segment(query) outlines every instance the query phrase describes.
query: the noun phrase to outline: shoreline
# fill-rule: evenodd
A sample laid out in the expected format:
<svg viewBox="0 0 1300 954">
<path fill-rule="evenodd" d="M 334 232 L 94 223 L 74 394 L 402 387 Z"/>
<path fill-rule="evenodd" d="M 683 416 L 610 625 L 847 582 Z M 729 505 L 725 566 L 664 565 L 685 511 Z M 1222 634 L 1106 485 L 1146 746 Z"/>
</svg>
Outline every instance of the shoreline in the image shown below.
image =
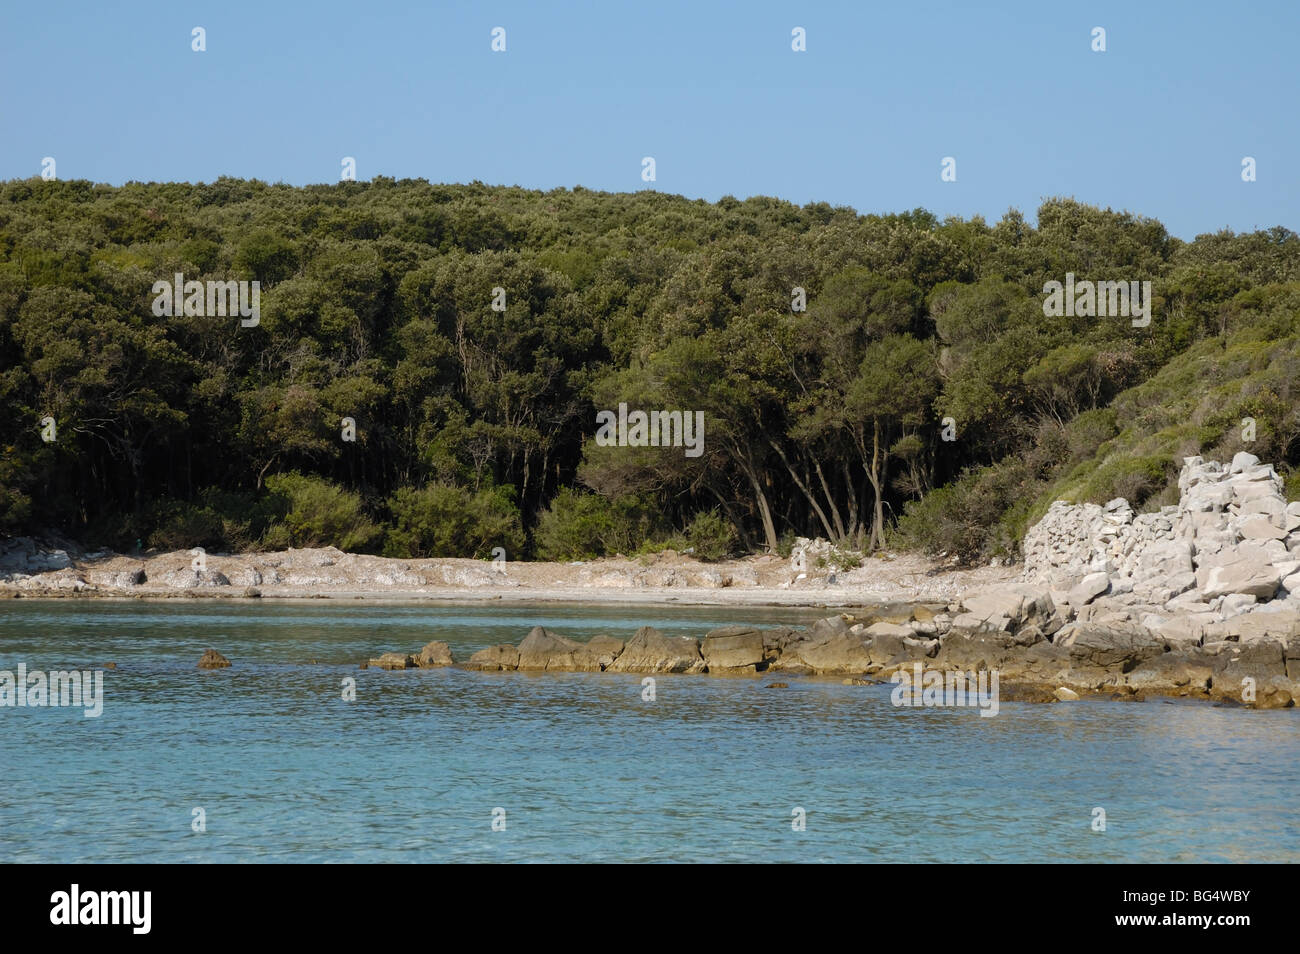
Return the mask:
<svg viewBox="0 0 1300 954">
<path fill-rule="evenodd" d="M 731 624 L 695 637 L 667 637 L 644 625 L 632 640 L 590 646 L 535 628 L 521 644 L 488 647 L 467 660 L 430 663 L 483 670 L 611 671 L 750 675 L 835 676 L 852 681 L 884 678 L 918 663 L 941 672 L 994 672 L 1025 701 L 1058 702 L 1105 694 L 1114 698 L 1179 697 L 1275 709 L 1294 707 L 1300 696 L 1300 616 L 1282 599 L 1258 612 L 1219 611 L 1207 602 L 1167 618 L 1148 611 L 1105 573 L 1095 573 L 1068 591 L 1050 582 L 1024 582 L 1024 567 L 994 565 L 963 569 L 944 567 L 912 554 L 878 554 L 847 571 L 766 555 L 707 564 L 670 550 L 634 559 L 619 557 L 567 563 L 494 563 L 464 559 L 397 559 L 347 553 L 331 548 L 230 555 L 188 551 L 131 556 L 109 553 L 72 554 L 19 539 L 0 547 L 0 599 L 227 600 L 300 606 L 317 599 L 336 605 L 538 608 L 572 606 L 628 613 L 678 606 L 727 611 L 783 610 L 810 618 L 764 631 Z M 422 650 L 378 646 L 386 668 L 425 668 L 414 660 L 439 648 L 431 643 Z"/>
<path fill-rule="evenodd" d="M 399 559 L 347 553 L 331 547 L 239 554 L 206 554 L 193 558 L 190 551 L 128 555 L 104 552 L 87 554 L 42 549 L 29 540 L 16 540 L 0 551 L 0 599 L 256 599 L 296 601 L 318 599 L 406 604 L 505 602 L 625 605 L 758 606 L 835 609 L 895 602 L 956 602 L 966 591 L 1011 582 L 1017 569 L 1010 567 L 947 568 L 915 554 L 886 554 L 865 558 L 860 567 L 844 572 L 827 566 L 796 573 L 787 559 L 762 554 L 708 564 L 670 550 L 638 558 L 613 557 L 567 563 L 525 562 L 498 564 L 472 559 Z"/>
</svg>

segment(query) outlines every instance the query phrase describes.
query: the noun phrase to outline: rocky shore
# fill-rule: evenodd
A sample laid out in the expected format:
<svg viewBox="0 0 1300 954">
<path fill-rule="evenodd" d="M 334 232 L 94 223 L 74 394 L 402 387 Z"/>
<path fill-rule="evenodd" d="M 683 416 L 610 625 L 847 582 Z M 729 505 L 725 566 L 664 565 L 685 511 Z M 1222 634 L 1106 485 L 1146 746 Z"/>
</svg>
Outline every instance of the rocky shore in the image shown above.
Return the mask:
<svg viewBox="0 0 1300 954">
<path fill-rule="evenodd" d="M 585 645 L 536 627 L 518 646 L 498 645 L 474 654 L 463 666 L 481 670 L 544 670 L 734 674 L 778 673 L 884 677 L 920 662 L 929 670 L 968 672 L 995 670 L 1014 697 L 1049 701 L 1099 694 L 1137 698 L 1155 695 L 1226 701 L 1263 708 L 1289 708 L 1300 694 L 1300 503 L 1286 503 L 1275 468 L 1243 452 L 1228 464 L 1187 457 L 1180 475 L 1180 503 L 1140 515 L 1122 498 L 1103 506 L 1056 503 L 1025 539 L 1025 565 L 1018 581 L 1003 582 L 945 603 L 914 602 L 873 607 L 825 618 L 806 630 L 723 627 L 697 639 L 669 637 L 645 627 L 625 643 L 604 636 Z M 373 662 L 384 669 L 424 666 L 428 648 L 418 657 L 391 653 Z M 453 664 L 444 644 L 437 652 L 438 665 Z"/>
<path fill-rule="evenodd" d="M 1156 696 L 1186 697 L 1264 708 L 1289 708 L 1300 693 L 1300 637 L 1217 643 L 1195 647 L 1168 641 L 1136 626 L 1065 623 L 1044 592 L 1021 585 L 1006 593 L 972 598 L 955 617 L 953 607 L 922 604 L 889 606 L 826 618 L 805 629 L 725 627 L 709 631 L 703 638 L 671 637 L 644 626 L 626 641 L 602 634 L 584 643 L 535 626 L 520 643 L 489 646 L 457 664 L 445 642 L 432 642 L 417 652 L 387 652 L 362 665 L 372 668 L 399 670 L 451 666 L 487 672 L 515 671 L 661 673 L 755 676 L 766 674 L 851 677 L 845 681 L 882 680 L 919 662 L 927 670 L 969 673 L 998 670 L 1004 699 L 1049 702 L 1093 696 L 1139 700 Z M 986 613 L 1010 621 L 1009 629 L 972 628 L 969 617 Z"/>
<path fill-rule="evenodd" d="M 1007 698 L 1054 700 L 1101 694 L 1125 698 L 1177 696 L 1272 708 L 1289 708 L 1300 695 L 1300 502 L 1286 503 L 1277 471 L 1246 453 L 1227 464 L 1187 457 L 1180 475 L 1180 503 L 1140 515 L 1122 498 L 1103 505 L 1056 503 L 1024 539 L 1024 566 L 954 570 L 931 567 L 917 557 L 875 557 L 844 571 L 826 562 L 829 544 L 801 540 L 789 561 L 767 556 L 705 565 L 679 554 L 567 564 L 493 564 L 468 560 L 386 560 L 327 549 L 230 556 L 205 554 L 198 569 L 184 552 L 135 558 L 114 554 L 72 554 L 17 540 L 0 545 L 0 593 L 11 596 L 94 595 L 150 598 L 189 595 L 361 598 L 557 600 L 810 605 L 845 608 L 805 629 L 724 627 L 695 638 L 669 637 L 645 626 L 626 641 L 603 635 L 584 644 L 536 627 L 518 645 L 490 646 L 458 664 L 445 643 L 431 643 L 418 652 L 387 652 L 366 664 L 383 670 L 451 666 L 487 671 L 533 670 L 750 675 L 767 673 L 880 679 L 921 662 L 929 670 L 970 672 L 997 670 Z"/>
</svg>

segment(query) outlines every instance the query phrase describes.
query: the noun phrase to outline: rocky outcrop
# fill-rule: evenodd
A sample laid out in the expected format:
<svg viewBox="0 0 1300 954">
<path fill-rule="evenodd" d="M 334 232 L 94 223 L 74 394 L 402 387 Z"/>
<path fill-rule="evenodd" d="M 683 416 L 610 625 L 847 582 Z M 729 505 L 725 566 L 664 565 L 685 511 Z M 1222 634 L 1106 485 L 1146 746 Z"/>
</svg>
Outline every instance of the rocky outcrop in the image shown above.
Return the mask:
<svg viewBox="0 0 1300 954">
<path fill-rule="evenodd" d="M 1205 610 L 1222 614 L 1224 598 L 1250 597 L 1257 602 L 1285 599 L 1300 608 L 1300 586 L 1293 591 L 1283 581 L 1300 572 L 1300 502 L 1286 503 L 1282 480 L 1271 465 L 1260 464 L 1255 456 L 1240 452 L 1229 465 L 1194 457 L 1186 458 L 1179 478 L 1180 502 L 1154 513 L 1136 514 L 1126 500 L 1116 499 L 1105 505 L 1054 503 L 1042 520 L 1026 533 L 1024 582 L 1049 585 L 1056 600 L 1076 610 L 1105 595 L 1128 596 L 1153 607 L 1188 612 L 1192 603 L 1202 603 Z M 1229 612 L 1248 604 L 1235 599 L 1229 602 Z"/>
<path fill-rule="evenodd" d="M 705 662 L 701 654 L 699 641 L 686 637 L 669 637 L 650 627 L 641 627 L 627 642 L 622 651 L 608 668 L 615 672 L 674 673 L 697 673 L 705 670 Z"/>
<path fill-rule="evenodd" d="M 708 672 L 713 674 L 728 673 L 755 672 L 764 670 L 770 662 L 769 652 L 774 654 L 775 646 L 769 649 L 762 633 L 753 627 L 733 626 L 713 630 L 706 634 L 701 644 L 701 654 Z"/>
<path fill-rule="evenodd" d="M 998 600 L 985 593 L 942 614 L 923 604 L 886 607 L 884 614 L 903 622 L 875 621 L 880 607 L 825 618 L 802 630 L 784 627 L 765 631 L 738 625 L 712 630 L 700 639 L 668 636 L 644 626 L 627 642 L 599 635 L 584 643 L 535 626 L 516 647 L 505 643 L 478 651 L 459 668 L 484 671 L 755 674 L 769 672 L 841 677 L 847 685 L 868 685 L 915 665 L 942 672 L 999 672 L 1005 701 L 1060 702 L 1098 695 L 1137 700 L 1155 696 L 1179 696 L 1263 708 L 1290 707 L 1300 695 L 1300 620 L 1285 612 L 1234 617 L 1235 633 L 1208 631 L 1216 638 L 1206 641 L 1177 640 L 1129 619 L 1063 620 L 1067 612 L 1054 605 L 1046 589 L 1018 583 Z M 397 669 L 453 664 L 445 643 L 434 642 L 416 656 L 390 652 L 370 662 L 371 667 Z M 994 626 L 955 626 L 963 616 Z"/>
<path fill-rule="evenodd" d="M 448 643 L 441 641 L 431 641 L 422 648 L 414 660 L 417 668 L 437 668 L 451 666 L 454 662 Z"/>
<path fill-rule="evenodd" d="M 541 627 L 534 627 L 519 645 L 516 668 L 522 670 L 575 669 L 573 655 L 582 649 L 582 644 L 570 639 L 553 634 Z"/>
</svg>

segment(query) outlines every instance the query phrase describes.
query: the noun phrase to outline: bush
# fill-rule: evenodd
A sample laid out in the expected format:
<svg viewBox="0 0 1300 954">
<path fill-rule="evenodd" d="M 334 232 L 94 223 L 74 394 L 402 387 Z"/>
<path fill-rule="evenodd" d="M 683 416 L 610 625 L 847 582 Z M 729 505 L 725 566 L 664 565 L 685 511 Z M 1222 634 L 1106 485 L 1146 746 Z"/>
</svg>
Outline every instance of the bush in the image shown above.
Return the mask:
<svg viewBox="0 0 1300 954">
<path fill-rule="evenodd" d="M 656 537 L 656 531 L 660 529 L 651 507 L 640 498 L 628 496 L 611 500 L 601 495 L 583 493 L 570 488 L 562 488 L 545 511 L 540 515 L 534 535 L 535 549 L 539 559 L 553 561 L 588 559 L 620 553 L 632 554 Z"/>
<path fill-rule="evenodd" d="M 685 535 L 697 558 L 706 561 L 723 560 L 734 551 L 737 541 L 736 531 L 731 522 L 715 511 L 699 513 L 687 527 Z"/>
<path fill-rule="evenodd" d="M 1005 461 L 1000 464 L 966 471 L 954 482 L 931 492 L 922 500 L 909 502 L 898 523 L 897 532 L 903 545 L 937 555 L 946 554 L 966 563 L 972 563 L 992 555 L 1009 555 L 1015 552 L 1027 510 L 1040 484 L 1034 481 L 1024 461 Z"/>
<path fill-rule="evenodd" d="M 333 546 L 348 552 L 372 552 L 382 535 L 382 529 L 366 515 L 360 495 L 343 489 L 322 478 L 293 473 L 269 477 L 265 483 L 271 495 L 270 505 L 279 519 L 263 534 L 262 545 L 266 549 Z"/>
<path fill-rule="evenodd" d="M 228 549 L 223 523 L 220 514 L 204 504 L 173 500 L 161 500 L 151 508 L 145 520 L 145 525 L 154 528 L 146 534 L 146 547 L 167 551 L 189 549 L 195 547 L 221 550 Z"/>
<path fill-rule="evenodd" d="M 421 489 L 405 488 L 399 489 L 387 503 L 393 522 L 385 538 L 384 555 L 392 557 L 488 557 L 496 546 L 503 548 L 510 559 L 518 559 L 522 554 L 525 540 L 519 511 L 514 501 L 514 490 L 508 486 L 484 488 L 476 492 L 449 484 L 433 483 Z"/>
</svg>

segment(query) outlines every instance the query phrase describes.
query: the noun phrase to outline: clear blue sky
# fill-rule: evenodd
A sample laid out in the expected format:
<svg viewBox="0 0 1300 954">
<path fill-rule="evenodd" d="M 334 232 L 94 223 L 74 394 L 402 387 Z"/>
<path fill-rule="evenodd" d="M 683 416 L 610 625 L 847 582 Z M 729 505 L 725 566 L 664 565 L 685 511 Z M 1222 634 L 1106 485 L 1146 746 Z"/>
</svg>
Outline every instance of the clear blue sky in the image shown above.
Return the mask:
<svg viewBox="0 0 1300 954">
<path fill-rule="evenodd" d="M 0 180 L 38 175 L 43 156 L 55 157 L 59 179 L 209 181 L 222 174 L 298 184 L 337 181 L 342 157 L 355 156 L 360 180 L 376 175 L 549 188 L 578 185 L 615 192 L 641 189 L 641 157 L 656 157 L 658 190 L 695 197 L 771 195 L 801 203 L 822 200 L 871 213 L 924 207 L 939 214 L 998 218 L 1011 206 L 1032 216 L 1042 198 L 1058 194 L 1155 217 L 1183 239 L 1218 228 L 1300 227 L 1299 2 L 1295 0 L 1125 2 L 888 2 L 605 0 L 601 2 L 355 2 L 22 2 L 6 0 L 0 18 Z M 1241 182 L 1241 157 L 1256 157 L 1258 181 Z M 957 182 L 939 181 L 944 156 L 957 159 Z M 191 51 L 191 27 L 206 28 L 207 52 Z M 791 29 L 807 30 L 807 53 L 791 51 Z M 1091 51 L 1091 29 L 1107 29 L 1107 52 Z M 492 53 L 490 31 L 506 28 L 507 52 Z"/>
</svg>

